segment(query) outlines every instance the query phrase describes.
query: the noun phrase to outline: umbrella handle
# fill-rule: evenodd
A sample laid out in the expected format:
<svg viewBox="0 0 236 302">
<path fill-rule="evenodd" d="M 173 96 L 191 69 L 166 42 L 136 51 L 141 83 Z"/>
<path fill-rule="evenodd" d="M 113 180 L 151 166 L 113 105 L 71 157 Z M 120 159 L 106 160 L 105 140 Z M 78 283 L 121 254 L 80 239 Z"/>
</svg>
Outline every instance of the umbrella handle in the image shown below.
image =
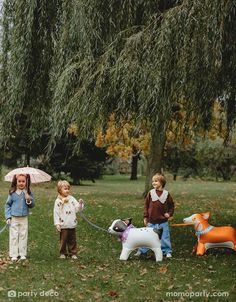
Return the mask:
<svg viewBox="0 0 236 302">
<path fill-rule="evenodd" d="M 30 175 L 28 174 L 26 174 L 26 190 L 29 195 L 29 179 Z"/>
</svg>

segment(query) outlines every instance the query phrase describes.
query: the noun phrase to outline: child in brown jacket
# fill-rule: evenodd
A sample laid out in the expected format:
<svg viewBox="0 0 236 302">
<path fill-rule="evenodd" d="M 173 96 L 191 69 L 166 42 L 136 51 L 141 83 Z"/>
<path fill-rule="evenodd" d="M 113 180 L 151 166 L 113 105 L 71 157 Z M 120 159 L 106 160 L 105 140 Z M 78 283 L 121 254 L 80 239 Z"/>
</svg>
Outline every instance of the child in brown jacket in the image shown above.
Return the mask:
<svg viewBox="0 0 236 302">
<path fill-rule="evenodd" d="M 168 220 L 173 215 L 174 211 L 174 203 L 172 198 L 168 191 L 164 189 L 166 182 L 166 180 L 164 176 L 160 174 L 155 174 L 152 179 L 152 184 L 154 188 L 150 190 L 146 197 L 145 201 L 144 212 L 144 225 L 148 227 L 157 228 L 162 228 L 163 230 L 161 241 L 161 248 L 164 255 L 168 258 L 172 258 L 172 250 L 171 246 L 169 229 Z M 136 254 L 138 256 L 143 253 L 146 253 L 148 249 L 144 247 L 140 248 Z"/>
</svg>

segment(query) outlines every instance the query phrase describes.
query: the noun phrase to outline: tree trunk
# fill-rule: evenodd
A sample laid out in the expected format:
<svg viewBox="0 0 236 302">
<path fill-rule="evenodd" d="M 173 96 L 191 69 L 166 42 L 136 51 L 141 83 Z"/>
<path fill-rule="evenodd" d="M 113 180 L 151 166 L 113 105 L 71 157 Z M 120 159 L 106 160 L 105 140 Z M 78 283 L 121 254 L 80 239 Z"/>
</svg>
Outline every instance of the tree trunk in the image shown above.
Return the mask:
<svg viewBox="0 0 236 302">
<path fill-rule="evenodd" d="M 151 134 L 150 150 L 149 155 L 147 161 L 147 168 L 145 186 L 144 196 L 149 191 L 151 187 L 152 179 L 153 175 L 157 173 L 161 173 L 163 164 L 162 165 L 163 160 L 163 156 L 164 148 L 166 140 L 165 129 L 165 124 L 163 123 L 158 127 L 160 128 L 154 128 L 154 129 Z"/>
<path fill-rule="evenodd" d="M 130 180 L 137 180 L 137 176 L 138 166 L 139 155 L 135 154 L 132 155 L 131 169 L 131 173 Z"/>
<path fill-rule="evenodd" d="M 30 166 L 30 155 L 31 154 L 27 153 L 25 155 L 25 166 Z"/>
</svg>

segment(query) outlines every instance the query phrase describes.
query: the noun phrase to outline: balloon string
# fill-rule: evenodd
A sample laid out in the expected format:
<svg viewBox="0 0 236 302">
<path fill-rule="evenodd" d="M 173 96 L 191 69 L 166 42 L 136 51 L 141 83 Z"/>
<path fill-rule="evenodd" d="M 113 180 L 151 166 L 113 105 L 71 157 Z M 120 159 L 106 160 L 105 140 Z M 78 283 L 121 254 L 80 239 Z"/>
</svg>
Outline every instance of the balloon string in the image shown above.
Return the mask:
<svg viewBox="0 0 236 302">
<path fill-rule="evenodd" d="M 98 226 L 90 221 L 82 212 L 79 212 L 80 216 L 89 224 L 93 227 L 99 230 L 105 231 L 105 232 L 109 233 L 108 230 L 105 229 L 99 226 Z"/>
<path fill-rule="evenodd" d="M 8 225 L 7 224 L 0 230 L 0 234 L 5 230 Z"/>
<path fill-rule="evenodd" d="M 169 226 L 174 227 L 185 226 L 194 225 L 194 223 L 181 223 L 179 224 L 172 224 Z"/>
</svg>

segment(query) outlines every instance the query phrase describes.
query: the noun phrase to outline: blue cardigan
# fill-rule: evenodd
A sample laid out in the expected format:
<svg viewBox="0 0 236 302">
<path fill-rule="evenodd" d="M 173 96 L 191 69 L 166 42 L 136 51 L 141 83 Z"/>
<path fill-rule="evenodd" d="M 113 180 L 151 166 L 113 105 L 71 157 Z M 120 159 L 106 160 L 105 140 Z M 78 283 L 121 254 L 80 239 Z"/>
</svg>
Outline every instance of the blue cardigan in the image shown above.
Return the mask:
<svg viewBox="0 0 236 302">
<path fill-rule="evenodd" d="M 16 216 L 20 217 L 24 216 L 28 216 L 29 212 L 29 208 L 33 208 L 35 206 L 34 197 L 32 193 L 30 193 L 30 196 L 31 204 L 29 205 L 26 204 L 26 201 L 24 192 L 23 191 L 19 194 L 16 193 L 16 192 L 9 194 L 9 195 L 6 202 L 5 209 L 5 216 L 6 220 L 12 217 L 12 216 Z"/>
</svg>

